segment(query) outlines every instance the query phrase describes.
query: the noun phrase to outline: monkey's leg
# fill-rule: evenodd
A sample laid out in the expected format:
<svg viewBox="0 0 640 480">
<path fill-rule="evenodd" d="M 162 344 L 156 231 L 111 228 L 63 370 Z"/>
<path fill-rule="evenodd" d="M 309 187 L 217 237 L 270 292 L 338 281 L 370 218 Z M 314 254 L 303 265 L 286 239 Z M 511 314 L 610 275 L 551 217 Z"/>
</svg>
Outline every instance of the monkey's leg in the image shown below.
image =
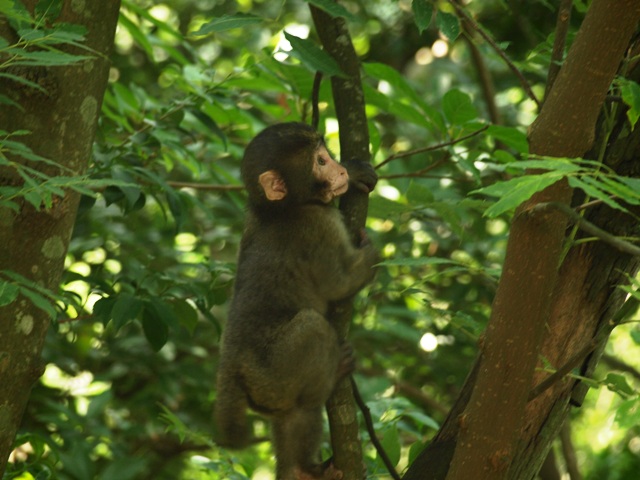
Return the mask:
<svg viewBox="0 0 640 480">
<path fill-rule="evenodd" d="M 339 374 L 341 373 L 344 354 L 338 340 L 336 332 L 323 316 L 311 309 L 302 309 L 290 321 L 278 327 L 269 346 L 269 363 L 245 372 L 246 385 L 250 388 L 250 396 L 254 404 L 270 412 L 288 412 L 298 408 L 311 409 L 323 406 L 333 390 Z"/>
<path fill-rule="evenodd" d="M 216 388 L 217 394 L 215 409 L 215 418 L 218 429 L 218 437 L 216 440 L 219 445 L 230 448 L 243 448 L 249 445 L 251 441 L 252 434 L 246 414 L 247 406 L 246 395 L 237 382 L 237 380 L 229 367 L 221 366 L 218 375 Z"/>
<path fill-rule="evenodd" d="M 334 329 L 321 314 L 311 309 L 303 309 L 288 322 L 279 327 L 273 336 L 276 340 L 269 345 L 270 355 L 269 364 L 259 371 L 250 384 L 255 386 L 250 393 L 252 402 L 274 413 L 272 417 L 274 447 L 277 460 L 277 480 L 323 479 L 327 470 L 320 462 L 320 446 L 322 435 L 322 414 L 325 403 L 333 390 L 338 377 L 348 367 L 350 350 L 341 347 Z M 270 381 L 259 380 L 260 374 Z M 332 479 L 341 477 L 332 475 Z"/>
<path fill-rule="evenodd" d="M 273 419 L 273 438 L 277 461 L 276 474 L 276 480 L 301 480 L 341 478 L 341 472 L 337 471 L 331 466 L 324 465 L 321 461 L 319 452 L 322 434 L 322 407 L 311 409 L 297 409 Z M 329 477 L 324 475 L 330 473 Z"/>
</svg>

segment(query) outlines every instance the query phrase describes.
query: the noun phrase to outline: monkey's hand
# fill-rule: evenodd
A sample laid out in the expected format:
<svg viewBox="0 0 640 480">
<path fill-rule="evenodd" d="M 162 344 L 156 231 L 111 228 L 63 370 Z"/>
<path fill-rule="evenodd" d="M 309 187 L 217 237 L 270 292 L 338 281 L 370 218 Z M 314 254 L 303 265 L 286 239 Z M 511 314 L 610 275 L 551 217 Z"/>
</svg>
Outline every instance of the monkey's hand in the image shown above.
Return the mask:
<svg viewBox="0 0 640 480">
<path fill-rule="evenodd" d="M 349 342 L 345 341 L 341 345 L 341 356 L 340 361 L 338 365 L 337 372 L 337 378 L 341 379 L 351 374 L 355 370 L 356 362 L 353 348 L 352 347 Z"/>
<path fill-rule="evenodd" d="M 370 193 L 374 188 L 378 179 L 377 173 L 370 163 L 356 159 L 352 159 L 340 163 L 348 170 L 350 184 L 365 193 Z"/>
</svg>

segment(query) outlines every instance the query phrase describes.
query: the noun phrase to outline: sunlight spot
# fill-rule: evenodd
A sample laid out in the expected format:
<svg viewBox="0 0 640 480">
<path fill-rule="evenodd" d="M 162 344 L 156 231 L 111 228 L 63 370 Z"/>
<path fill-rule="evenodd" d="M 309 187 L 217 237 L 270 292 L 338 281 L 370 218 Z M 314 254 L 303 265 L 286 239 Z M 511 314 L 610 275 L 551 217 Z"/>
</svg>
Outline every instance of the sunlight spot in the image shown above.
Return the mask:
<svg viewBox="0 0 640 480">
<path fill-rule="evenodd" d="M 415 54 L 415 62 L 419 65 L 427 65 L 433 62 L 434 56 L 430 48 L 425 47 L 421 47 Z"/>
<path fill-rule="evenodd" d="M 438 346 L 438 341 L 437 337 L 433 334 L 429 332 L 423 335 L 420 340 L 420 346 L 423 351 L 427 352 L 431 352 L 435 350 Z"/>
<path fill-rule="evenodd" d="M 383 197 L 392 200 L 397 200 L 400 198 L 400 194 L 399 190 L 392 186 L 388 185 L 381 185 L 377 187 L 378 193 Z"/>
<path fill-rule="evenodd" d="M 449 46 L 447 42 L 441 39 L 437 39 L 433 44 L 431 48 L 431 52 L 432 52 L 434 57 L 439 58 L 445 57 L 449 51 Z"/>
</svg>

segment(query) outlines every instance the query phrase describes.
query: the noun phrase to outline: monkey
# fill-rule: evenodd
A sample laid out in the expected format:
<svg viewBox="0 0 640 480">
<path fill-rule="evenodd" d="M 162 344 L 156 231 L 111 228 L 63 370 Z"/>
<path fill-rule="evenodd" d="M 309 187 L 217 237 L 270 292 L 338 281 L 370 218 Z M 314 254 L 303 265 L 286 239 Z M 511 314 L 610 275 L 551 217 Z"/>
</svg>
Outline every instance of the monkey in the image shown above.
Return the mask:
<svg viewBox="0 0 640 480">
<path fill-rule="evenodd" d="M 305 123 L 289 122 L 267 127 L 247 145 L 241 165 L 241 175 L 248 194 L 248 211 L 240 247 L 233 295 L 222 337 L 215 412 L 219 446 L 242 449 L 255 441 L 246 414 L 248 408 L 270 420 L 273 446 L 275 451 L 277 480 L 340 480 L 343 474 L 329 462 L 322 463 L 320 457 L 324 406 L 338 381 L 352 372 L 355 366 L 353 351 L 347 342 L 341 342 L 326 316 L 331 303 L 352 297 L 372 279 L 379 254 L 365 235 L 359 245 L 353 245 L 341 214 L 332 201 L 353 186 L 369 194 L 377 182 L 377 176 L 369 163 L 360 161 L 336 162 L 328 151 L 322 136 Z"/>
</svg>

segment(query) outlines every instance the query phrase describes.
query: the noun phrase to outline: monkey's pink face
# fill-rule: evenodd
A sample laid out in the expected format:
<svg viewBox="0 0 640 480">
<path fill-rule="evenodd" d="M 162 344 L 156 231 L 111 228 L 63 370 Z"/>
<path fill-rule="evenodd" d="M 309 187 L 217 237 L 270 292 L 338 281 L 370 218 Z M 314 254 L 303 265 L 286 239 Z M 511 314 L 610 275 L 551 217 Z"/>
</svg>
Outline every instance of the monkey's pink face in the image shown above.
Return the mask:
<svg viewBox="0 0 640 480">
<path fill-rule="evenodd" d="M 328 186 L 323 192 L 320 200 L 325 203 L 328 203 L 335 198 L 345 193 L 349 187 L 349 177 L 346 169 L 334 160 L 324 146 L 320 146 L 314 155 L 312 171 L 315 178 Z"/>
</svg>

